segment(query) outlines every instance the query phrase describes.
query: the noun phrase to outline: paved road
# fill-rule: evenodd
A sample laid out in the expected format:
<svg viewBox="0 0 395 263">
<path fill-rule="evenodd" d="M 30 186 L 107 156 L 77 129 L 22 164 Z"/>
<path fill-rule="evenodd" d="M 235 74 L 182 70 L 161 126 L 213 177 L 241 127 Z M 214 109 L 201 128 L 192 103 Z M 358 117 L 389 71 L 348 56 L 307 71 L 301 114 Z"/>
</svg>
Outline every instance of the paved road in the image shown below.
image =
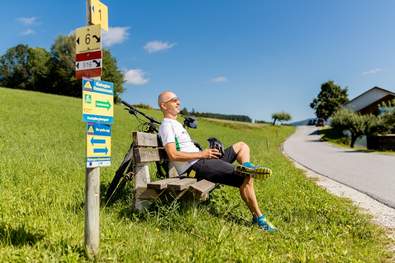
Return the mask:
<svg viewBox="0 0 395 263">
<path fill-rule="evenodd" d="M 294 134 L 284 143 L 283 147 L 286 154 L 300 164 L 320 174 L 328 177 L 353 188 L 359 191 L 367 194 L 373 198 L 395 209 L 395 156 L 381 154 L 361 152 L 356 151 L 345 148 L 339 148 L 325 142 L 320 141 L 320 135 L 316 135 L 316 127 L 312 126 L 299 126 Z"/>
</svg>

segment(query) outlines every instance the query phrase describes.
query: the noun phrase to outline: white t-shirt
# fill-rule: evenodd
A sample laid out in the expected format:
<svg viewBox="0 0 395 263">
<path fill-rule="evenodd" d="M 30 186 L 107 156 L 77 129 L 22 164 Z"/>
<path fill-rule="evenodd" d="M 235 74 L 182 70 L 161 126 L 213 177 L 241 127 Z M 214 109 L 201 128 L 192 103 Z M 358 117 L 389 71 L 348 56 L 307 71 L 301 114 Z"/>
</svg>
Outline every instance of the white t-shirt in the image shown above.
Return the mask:
<svg viewBox="0 0 395 263">
<path fill-rule="evenodd" d="M 175 120 L 167 118 L 165 117 L 160 126 L 159 130 L 159 134 L 161 138 L 162 142 L 164 146 L 169 143 L 175 143 L 177 151 L 186 152 L 199 152 L 200 150 L 195 146 L 188 133 L 184 128 L 181 123 Z M 170 164 L 174 165 L 179 175 L 183 174 L 191 165 L 198 161 L 196 158 L 195 160 L 183 161 L 171 161 Z"/>
</svg>

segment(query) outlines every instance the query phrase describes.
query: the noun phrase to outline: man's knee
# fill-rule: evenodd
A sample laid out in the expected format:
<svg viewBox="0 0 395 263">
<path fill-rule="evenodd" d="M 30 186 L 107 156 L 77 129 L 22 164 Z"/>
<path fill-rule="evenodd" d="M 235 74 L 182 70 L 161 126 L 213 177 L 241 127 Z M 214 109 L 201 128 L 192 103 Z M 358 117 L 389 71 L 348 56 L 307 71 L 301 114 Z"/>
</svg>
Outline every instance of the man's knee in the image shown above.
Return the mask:
<svg viewBox="0 0 395 263">
<path fill-rule="evenodd" d="M 233 147 L 236 153 L 240 153 L 238 152 L 245 150 L 249 150 L 249 146 L 244 142 L 240 141 L 241 142 L 238 142 L 234 144 L 233 143 Z"/>
</svg>

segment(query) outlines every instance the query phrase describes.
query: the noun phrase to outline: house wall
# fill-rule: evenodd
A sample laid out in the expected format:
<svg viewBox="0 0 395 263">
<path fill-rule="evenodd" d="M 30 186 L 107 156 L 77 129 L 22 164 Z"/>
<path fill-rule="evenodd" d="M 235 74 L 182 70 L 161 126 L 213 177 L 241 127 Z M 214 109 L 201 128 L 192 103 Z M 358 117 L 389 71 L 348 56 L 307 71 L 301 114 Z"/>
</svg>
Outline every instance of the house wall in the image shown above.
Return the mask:
<svg viewBox="0 0 395 263">
<path fill-rule="evenodd" d="M 377 101 L 362 109 L 357 112 L 360 112 L 362 114 L 367 114 L 372 113 L 370 114 L 378 115 L 379 113 L 379 104 L 383 103 L 381 102 L 386 102 L 386 103 L 394 99 L 395 97 L 395 96 L 391 95 L 388 95 L 384 97 Z"/>
<path fill-rule="evenodd" d="M 346 104 L 345 107 L 355 112 L 362 110 L 367 105 L 369 105 L 383 98 L 389 94 L 385 91 L 380 89 L 372 89 L 372 90 L 362 95 L 354 101 L 352 101 Z"/>
</svg>

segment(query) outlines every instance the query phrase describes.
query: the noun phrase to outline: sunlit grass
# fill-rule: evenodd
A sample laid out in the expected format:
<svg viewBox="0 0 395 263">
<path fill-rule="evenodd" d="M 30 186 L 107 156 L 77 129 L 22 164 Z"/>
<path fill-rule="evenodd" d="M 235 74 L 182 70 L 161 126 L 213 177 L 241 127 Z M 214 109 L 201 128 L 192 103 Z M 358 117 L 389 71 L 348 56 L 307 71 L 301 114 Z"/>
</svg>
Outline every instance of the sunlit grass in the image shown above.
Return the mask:
<svg viewBox="0 0 395 263">
<path fill-rule="evenodd" d="M 125 192 L 125 197 L 114 204 L 101 209 L 101 240 L 99 261 L 107 262 L 118 261 L 141 262 L 166 261 L 184 262 L 188 261 L 207 262 L 216 261 L 271 262 L 377 262 L 389 260 L 390 256 L 385 247 L 387 241 L 382 230 L 370 223 L 368 216 L 361 214 L 349 201 L 332 196 L 309 180 L 280 153 L 280 145 L 293 131 L 293 127 L 265 126 L 253 127 L 236 124 L 221 123 L 200 119 L 196 130 L 190 130 L 193 137 L 206 147 L 208 137 L 215 136 L 227 145 L 242 140 L 250 145 L 254 162 L 266 165 L 273 169 L 274 175 L 265 182 L 255 182 L 258 199 L 263 210 L 281 231 L 273 236 L 250 226 L 250 214 L 239 197 L 238 190 L 230 187 L 223 187 L 213 192 L 209 203 L 197 204 L 185 202 L 177 203 L 158 203 L 145 213 L 139 214 L 131 211 L 131 185 Z M 0 88 L 0 262 L 20 261 L 67 262 L 84 261 L 83 240 L 84 212 L 83 208 L 85 171 L 84 163 L 85 149 L 84 139 L 85 125 L 81 120 L 81 100 L 46 94 Z M 113 163 L 111 167 L 101 169 L 102 190 L 106 189 L 131 140 L 131 131 L 136 129 L 136 122 L 117 104 L 115 112 L 112 141 Z M 146 112 L 160 118 L 159 111 L 150 110 Z"/>
</svg>

